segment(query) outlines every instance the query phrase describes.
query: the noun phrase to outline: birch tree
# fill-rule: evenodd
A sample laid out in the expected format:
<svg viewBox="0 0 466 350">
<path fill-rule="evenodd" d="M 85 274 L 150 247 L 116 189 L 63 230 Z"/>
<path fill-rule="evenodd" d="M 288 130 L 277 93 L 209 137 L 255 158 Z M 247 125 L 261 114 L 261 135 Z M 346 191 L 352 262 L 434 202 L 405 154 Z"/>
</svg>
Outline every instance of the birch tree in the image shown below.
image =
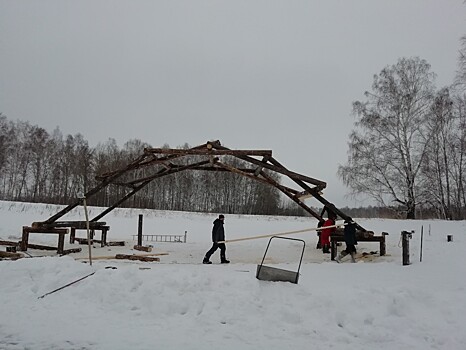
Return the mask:
<svg viewBox="0 0 466 350">
<path fill-rule="evenodd" d="M 435 76 L 430 70 L 430 66 L 424 59 L 416 58 L 401 58 L 395 65 L 385 67 L 374 79 L 371 92 L 365 92 L 366 100 L 353 102 L 353 112 L 356 117 L 355 128 L 350 135 L 347 165 L 339 166 L 338 175 L 354 194 L 362 193 L 372 197 L 378 204 L 402 206 L 408 219 L 414 219 L 416 206 L 421 199 L 418 195 L 419 191 L 419 170 L 426 154 L 426 146 L 431 136 L 426 124 L 434 91 L 433 83 Z"/>
</svg>

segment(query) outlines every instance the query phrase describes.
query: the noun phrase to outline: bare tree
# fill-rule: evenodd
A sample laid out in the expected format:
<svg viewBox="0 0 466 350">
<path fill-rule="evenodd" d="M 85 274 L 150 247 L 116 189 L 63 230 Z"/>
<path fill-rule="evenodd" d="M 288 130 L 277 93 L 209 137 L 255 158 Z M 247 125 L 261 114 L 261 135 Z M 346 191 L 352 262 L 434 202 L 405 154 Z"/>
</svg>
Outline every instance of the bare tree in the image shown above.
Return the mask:
<svg viewBox="0 0 466 350">
<path fill-rule="evenodd" d="M 437 93 L 431 107 L 431 114 L 427 124 L 432 136 L 430 141 L 427 145 L 427 153 L 422 167 L 423 187 L 426 198 L 429 204 L 439 212 L 441 218 L 448 219 L 452 219 L 452 197 L 453 191 L 451 183 L 452 166 L 456 151 L 453 143 L 455 132 L 455 121 L 453 117 L 453 102 L 450 96 L 448 88 L 444 88 Z"/>
<path fill-rule="evenodd" d="M 455 211 L 454 216 L 455 219 L 466 219 L 466 168 L 466 95 L 458 96 L 454 99 L 453 110 L 454 124 L 453 128 L 454 132 L 452 143 L 451 151 L 449 155 L 451 159 L 451 166 L 450 170 L 452 174 L 452 178 L 454 190 L 453 197 L 453 206 Z"/>
<path fill-rule="evenodd" d="M 402 58 L 394 65 L 384 68 L 374 79 L 371 92 L 365 92 L 366 102 L 353 102 L 353 111 L 357 119 L 354 129 L 350 135 L 348 161 L 346 165 L 339 167 L 338 174 L 354 194 L 364 193 L 383 205 L 391 204 L 402 205 L 405 209 L 407 218 L 415 219 L 416 205 L 420 199 L 418 195 L 419 190 L 418 181 L 419 170 L 426 154 L 426 146 L 431 135 L 426 125 L 427 117 L 431 111 L 430 107 L 434 90 L 433 83 L 435 76 L 430 70 L 430 66 L 424 59 L 416 58 Z"/>
<path fill-rule="evenodd" d="M 455 80 L 455 85 L 460 91 L 465 92 L 466 92 L 466 35 L 461 38 L 461 46 L 459 51 L 458 62 L 458 69 Z"/>
</svg>

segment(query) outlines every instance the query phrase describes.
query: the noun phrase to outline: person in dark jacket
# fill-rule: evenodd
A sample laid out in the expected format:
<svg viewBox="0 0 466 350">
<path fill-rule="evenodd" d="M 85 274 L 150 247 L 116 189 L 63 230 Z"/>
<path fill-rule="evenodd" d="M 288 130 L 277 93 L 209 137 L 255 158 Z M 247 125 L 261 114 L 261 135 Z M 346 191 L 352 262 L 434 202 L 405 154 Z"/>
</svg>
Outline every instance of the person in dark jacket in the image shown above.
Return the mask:
<svg viewBox="0 0 466 350">
<path fill-rule="evenodd" d="M 357 241 L 356 238 L 356 228 L 355 224 L 349 216 L 345 221 L 344 234 L 344 238 L 346 246 L 346 249 L 341 252 L 338 257 L 334 258 L 337 262 L 341 262 L 341 259 L 345 256 L 349 254 L 353 263 L 356 262 L 355 258 Z"/>
<path fill-rule="evenodd" d="M 212 240 L 213 244 L 209 251 L 205 255 L 203 260 L 203 264 L 211 264 L 213 263 L 209 260 L 212 254 L 220 247 L 220 253 L 221 263 L 231 263 L 226 258 L 226 247 L 225 243 L 218 243 L 225 241 L 224 224 L 224 215 L 220 215 L 213 223 L 212 236 Z"/>
</svg>

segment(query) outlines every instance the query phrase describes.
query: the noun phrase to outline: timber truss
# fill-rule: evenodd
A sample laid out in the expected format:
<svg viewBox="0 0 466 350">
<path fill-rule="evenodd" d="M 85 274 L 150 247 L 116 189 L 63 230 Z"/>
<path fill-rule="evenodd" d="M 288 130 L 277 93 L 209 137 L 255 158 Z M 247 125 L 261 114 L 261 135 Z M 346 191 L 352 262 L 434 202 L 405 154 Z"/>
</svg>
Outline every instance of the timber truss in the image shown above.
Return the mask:
<svg viewBox="0 0 466 350">
<path fill-rule="evenodd" d="M 36 222 L 32 226 L 51 228 L 68 227 L 80 229 L 85 228 L 85 222 L 63 222 L 58 220 L 76 207 L 83 204 L 84 199 L 90 198 L 110 184 L 128 187 L 128 193 L 90 220 L 90 228 L 96 228 L 106 224 L 100 221 L 104 216 L 123 203 L 153 181 L 165 176 L 187 170 L 216 171 L 232 172 L 269 185 L 273 186 L 322 223 L 325 210 L 344 219 L 349 217 L 341 211 L 323 197 L 321 192 L 326 186 L 325 182 L 291 171 L 274 158 L 271 150 L 233 150 L 223 146 L 219 141 L 212 141 L 189 149 L 145 148 L 143 154 L 133 161 L 120 169 L 100 175 L 95 178 L 101 183 L 84 194 L 84 198 L 80 198 L 43 222 Z M 294 183 L 296 188 L 292 188 L 281 184 L 268 174 L 274 172 L 287 177 Z M 304 199 L 312 196 L 324 206 L 320 214 L 304 203 Z M 228 164 L 231 157 L 235 157 L 243 161 L 240 166 Z M 365 229 L 357 224 L 359 230 L 366 231 Z M 153 171 L 148 176 L 149 171 L 142 172 L 143 169 Z"/>
</svg>

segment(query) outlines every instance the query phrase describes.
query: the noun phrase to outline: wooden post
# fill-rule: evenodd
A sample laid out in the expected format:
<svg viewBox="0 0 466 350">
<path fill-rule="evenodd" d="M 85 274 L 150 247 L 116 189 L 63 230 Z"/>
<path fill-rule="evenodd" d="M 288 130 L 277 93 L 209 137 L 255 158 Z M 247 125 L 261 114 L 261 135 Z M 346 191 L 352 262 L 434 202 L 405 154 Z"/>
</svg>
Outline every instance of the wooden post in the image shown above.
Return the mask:
<svg viewBox="0 0 466 350">
<path fill-rule="evenodd" d="M 91 236 L 89 224 L 89 220 L 87 208 L 86 198 L 84 196 L 83 200 L 84 210 L 85 212 L 86 224 L 87 233 L 88 247 L 89 263 L 92 267 L 92 262 L 91 243 Z"/>
<path fill-rule="evenodd" d="M 402 262 L 403 266 L 408 265 L 410 265 L 409 254 L 409 240 L 410 238 L 411 240 L 413 231 L 411 232 L 403 231 L 401 232 L 402 238 Z"/>
<path fill-rule="evenodd" d="M 57 252 L 59 254 L 63 254 L 64 250 L 65 233 L 59 233 L 58 243 Z"/>
<path fill-rule="evenodd" d="M 101 231 L 101 247 L 103 247 L 107 245 L 107 235 L 109 228 L 104 226 Z"/>
<path fill-rule="evenodd" d="M 138 227 L 138 241 L 137 245 L 140 246 L 144 245 L 142 243 L 142 241 L 143 223 L 143 215 L 141 214 L 139 214 Z"/>
<path fill-rule="evenodd" d="M 70 235 L 70 244 L 74 244 L 76 231 L 76 228 L 72 227 L 71 226 Z"/>
<path fill-rule="evenodd" d="M 421 227 L 421 235 L 420 250 L 420 262 L 422 262 L 423 245 L 423 224 Z"/>
<path fill-rule="evenodd" d="M 389 234 L 386 232 L 382 232 L 382 240 L 380 242 L 380 256 L 382 256 L 386 255 L 386 236 Z"/>
<path fill-rule="evenodd" d="M 23 251 L 27 251 L 28 246 L 28 242 L 29 234 L 28 228 L 27 226 L 23 226 L 22 231 L 22 238 L 20 246 L 20 250 Z"/>
</svg>

